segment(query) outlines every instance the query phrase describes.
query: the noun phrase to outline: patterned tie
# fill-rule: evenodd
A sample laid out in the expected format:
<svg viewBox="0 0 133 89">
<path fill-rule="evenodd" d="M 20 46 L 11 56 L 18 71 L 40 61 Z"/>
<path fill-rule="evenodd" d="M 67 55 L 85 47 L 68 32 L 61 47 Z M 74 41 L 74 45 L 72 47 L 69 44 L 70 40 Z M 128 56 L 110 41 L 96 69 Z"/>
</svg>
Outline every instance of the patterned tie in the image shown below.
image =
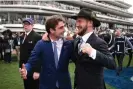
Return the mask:
<svg viewBox="0 0 133 89">
<path fill-rule="evenodd" d="M 57 49 L 56 42 L 53 42 L 54 48 L 54 55 L 56 68 L 57 68 L 58 64 L 58 58 Z M 57 86 L 59 89 L 59 85 L 57 80 L 56 84 L 56 88 Z"/>
<path fill-rule="evenodd" d="M 56 42 L 53 42 L 54 46 L 54 55 L 56 68 L 57 68 L 58 64 L 58 58 L 57 49 Z"/>
<path fill-rule="evenodd" d="M 83 39 L 81 37 L 79 38 L 80 42 L 78 45 L 78 53 L 82 52 L 81 51 L 81 44 L 83 43 Z"/>
</svg>

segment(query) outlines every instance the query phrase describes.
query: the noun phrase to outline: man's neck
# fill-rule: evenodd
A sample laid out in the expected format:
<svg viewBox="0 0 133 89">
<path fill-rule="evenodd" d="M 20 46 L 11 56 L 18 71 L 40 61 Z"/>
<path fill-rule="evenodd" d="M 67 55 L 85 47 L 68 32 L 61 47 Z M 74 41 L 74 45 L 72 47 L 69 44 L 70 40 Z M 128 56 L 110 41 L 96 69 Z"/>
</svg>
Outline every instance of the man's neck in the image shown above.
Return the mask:
<svg viewBox="0 0 133 89">
<path fill-rule="evenodd" d="M 88 33 L 94 32 L 92 31 L 86 31 L 86 32 L 83 36 Z"/>
<path fill-rule="evenodd" d="M 53 39 L 51 40 L 56 41 L 60 39 L 56 37 L 55 36 L 51 34 L 49 35 L 50 39 Z"/>
</svg>

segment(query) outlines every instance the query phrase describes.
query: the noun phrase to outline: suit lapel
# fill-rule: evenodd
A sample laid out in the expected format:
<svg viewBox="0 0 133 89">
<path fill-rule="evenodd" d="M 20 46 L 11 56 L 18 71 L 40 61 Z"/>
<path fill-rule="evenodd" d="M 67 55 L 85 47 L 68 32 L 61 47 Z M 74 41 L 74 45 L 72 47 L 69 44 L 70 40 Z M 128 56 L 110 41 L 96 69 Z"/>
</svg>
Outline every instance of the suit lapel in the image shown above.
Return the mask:
<svg viewBox="0 0 133 89">
<path fill-rule="evenodd" d="M 25 41 L 27 41 L 33 37 L 34 33 L 33 29 L 26 38 Z"/>
<path fill-rule="evenodd" d="M 66 45 L 67 47 L 66 42 L 67 42 L 64 38 L 63 40 L 63 45 L 62 46 L 60 55 L 58 61 L 59 59 L 58 64 L 59 67 L 60 63 L 60 62 L 63 58 L 62 59 L 64 51 L 66 50 Z"/>
<path fill-rule="evenodd" d="M 77 59 L 79 59 L 78 49 L 78 45 L 80 41 L 80 38 L 76 38 L 74 41 L 74 54 Z"/>
<path fill-rule="evenodd" d="M 29 41 L 30 40 L 34 37 L 34 31 L 32 30 L 27 36 L 26 38 L 23 38 L 22 44 L 24 44 L 24 43 Z M 32 43 L 32 42 L 33 41 L 29 42 Z"/>
<path fill-rule="evenodd" d="M 88 44 L 93 45 L 91 44 L 95 42 L 95 38 L 97 36 L 93 33 L 92 33 L 86 42 L 86 43 L 90 43 Z"/>
<path fill-rule="evenodd" d="M 53 48 L 51 40 L 50 39 L 46 41 L 45 41 L 47 45 L 46 46 L 49 51 L 48 50 L 49 54 L 48 52 L 49 59 L 54 59 L 52 61 L 54 65 L 55 70 L 56 68 L 55 61 Z"/>
</svg>

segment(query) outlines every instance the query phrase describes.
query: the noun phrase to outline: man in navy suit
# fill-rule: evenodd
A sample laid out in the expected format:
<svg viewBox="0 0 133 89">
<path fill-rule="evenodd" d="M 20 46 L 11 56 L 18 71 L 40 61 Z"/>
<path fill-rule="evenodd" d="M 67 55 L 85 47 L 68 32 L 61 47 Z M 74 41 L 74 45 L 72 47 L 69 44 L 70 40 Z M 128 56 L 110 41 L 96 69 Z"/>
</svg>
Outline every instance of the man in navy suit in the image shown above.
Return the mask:
<svg viewBox="0 0 133 89">
<path fill-rule="evenodd" d="M 65 30 L 64 27 L 65 23 L 64 22 L 64 18 L 63 20 L 62 16 L 55 15 L 51 17 L 46 21 L 46 29 L 48 33 L 48 38 L 50 39 L 46 41 L 42 40 L 38 41 L 38 42 L 33 50 L 29 59 L 28 63 L 24 64 L 26 65 L 23 64 L 23 66 L 21 70 L 21 74 L 24 79 L 28 78 L 27 77 L 27 74 L 31 72 L 30 71 L 36 64 L 36 62 L 40 61 L 41 63 L 40 83 L 40 88 L 38 89 L 71 89 L 71 85 L 70 78 L 69 74 L 68 69 L 69 60 L 73 51 L 72 43 L 69 41 L 63 40 L 63 37 L 62 39 Z"/>
</svg>

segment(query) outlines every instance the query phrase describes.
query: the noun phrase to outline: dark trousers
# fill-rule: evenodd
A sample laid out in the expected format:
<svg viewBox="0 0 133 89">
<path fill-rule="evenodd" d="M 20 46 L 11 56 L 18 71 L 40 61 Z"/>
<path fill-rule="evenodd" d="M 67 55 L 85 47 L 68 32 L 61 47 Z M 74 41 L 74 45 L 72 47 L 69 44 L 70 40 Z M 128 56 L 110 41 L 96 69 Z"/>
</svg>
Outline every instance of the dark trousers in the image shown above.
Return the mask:
<svg viewBox="0 0 133 89">
<path fill-rule="evenodd" d="M 61 89 L 59 88 L 55 87 L 57 88 L 54 89 Z"/>
<path fill-rule="evenodd" d="M 27 78 L 28 79 L 24 80 L 24 89 L 39 89 L 39 79 L 35 80 L 34 80 L 32 76 L 27 76 Z"/>
<path fill-rule="evenodd" d="M 128 50 L 129 60 L 127 66 L 128 68 L 130 66 L 132 58 L 132 50 Z"/>
<path fill-rule="evenodd" d="M 0 60 L 3 60 L 4 58 L 1 48 L 0 50 Z"/>
<path fill-rule="evenodd" d="M 118 63 L 117 71 L 117 75 L 119 75 L 122 70 L 123 65 L 121 64 L 123 64 L 123 60 L 125 55 L 124 53 L 122 54 L 123 53 L 119 54 L 116 53 L 115 55 L 116 55 Z"/>
<path fill-rule="evenodd" d="M 4 61 L 10 63 L 11 61 L 11 53 L 5 53 L 4 56 Z"/>
</svg>

